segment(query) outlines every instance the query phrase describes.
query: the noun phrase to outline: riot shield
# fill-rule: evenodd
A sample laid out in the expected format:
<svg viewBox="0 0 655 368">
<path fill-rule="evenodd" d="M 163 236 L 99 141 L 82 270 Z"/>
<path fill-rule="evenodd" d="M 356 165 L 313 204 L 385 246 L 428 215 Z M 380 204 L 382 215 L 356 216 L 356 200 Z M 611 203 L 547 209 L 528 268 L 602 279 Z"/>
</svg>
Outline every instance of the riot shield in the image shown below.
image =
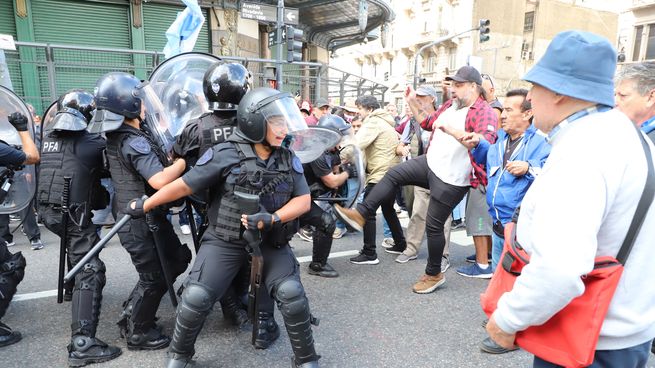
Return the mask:
<svg viewBox="0 0 655 368">
<path fill-rule="evenodd" d="M 136 88 L 137 97 L 141 100 L 145 109 L 145 120 L 147 124 L 144 127 L 148 129 L 152 138 L 170 160 L 171 156 L 172 147 L 175 142 L 176 136 L 180 134 L 183 126 L 177 128 L 172 126 L 171 117 L 168 110 L 166 110 L 149 82 L 145 81 Z"/>
<path fill-rule="evenodd" d="M 28 206 L 34 196 L 36 189 L 36 179 L 34 165 L 14 167 L 3 165 L 0 161 L 0 184 L 4 190 L 8 187 L 6 195 L 0 206 L 0 214 L 9 214 L 17 212 Z M 32 117 L 26 104 L 12 91 L 4 87 L 0 86 L 0 140 L 9 145 L 20 149 L 22 143 L 19 135 L 15 128 L 8 122 L 8 116 L 13 113 L 18 112 L 24 115 L 28 118 L 28 130 L 33 140 L 34 138 L 34 125 Z"/>
<path fill-rule="evenodd" d="M 212 65 L 221 60 L 217 57 L 209 54 L 192 52 L 177 55 L 164 61 L 154 70 L 149 79 L 151 86 L 169 115 L 171 127 L 170 131 L 176 136 L 181 132 L 188 121 L 197 118 L 204 113 L 209 111 L 208 104 L 203 91 L 203 78 L 205 73 Z"/>
<path fill-rule="evenodd" d="M 55 101 L 46 109 L 43 115 L 41 125 L 41 141 L 43 141 L 43 137 L 47 137 L 50 132 L 52 131 L 54 123 L 54 118 L 57 112 L 57 101 Z"/>
<path fill-rule="evenodd" d="M 290 132 L 288 146 L 296 155 L 302 163 L 308 163 L 313 161 L 320 157 L 323 152 L 328 149 L 335 146 L 341 138 L 339 134 L 330 129 L 315 126 L 311 126 L 306 129 L 298 130 Z"/>
</svg>

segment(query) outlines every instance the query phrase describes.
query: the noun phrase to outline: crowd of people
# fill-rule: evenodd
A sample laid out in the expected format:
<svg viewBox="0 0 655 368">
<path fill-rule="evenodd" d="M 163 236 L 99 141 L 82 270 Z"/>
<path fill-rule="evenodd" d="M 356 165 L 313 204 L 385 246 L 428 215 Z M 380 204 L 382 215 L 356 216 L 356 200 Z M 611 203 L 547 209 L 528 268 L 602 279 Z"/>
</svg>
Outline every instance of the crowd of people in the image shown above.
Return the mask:
<svg viewBox="0 0 655 368">
<path fill-rule="evenodd" d="M 378 265 L 377 212 L 380 207 L 385 235 L 379 245 L 401 265 L 417 259 L 423 240 L 427 236 L 427 263 L 411 290 L 420 295 L 434 292 L 447 281 L 450 233 L 461 218 L 476 250 L 456 272 L 463 277 L 493 279 L 511 268 L 506 245 L 517 241 L 530 258 L 511 290 L 502 295 L 484 324 L 489 336 L 480 343 L 481 351 L 498 354 L 514 351 L 521 332 L 543 324 L 585 292 L 583 281 L 599 256 L 616 257 L 624 238 L 631 238 L 630 255 L 600 331 L 591 367 L 645 367 L 655 334 L 655 286 L 647 281 L 649 241 L 655 234 L 655 208 L 641 194 L 651 187 L 655 132 L 655 63 L 625 64 L 617 73 L 616 52 L 607 40 L 588 32 L 572 31 L 557 34 L 541 60 L 523 77 L 531 89 L 515 88 L 498 97 L 493 77 L 465 65 L 443 80 L 441 94 L 428 85 L 405 89 L 403 106 L 383 105 L 372 95 L 358 96 L 352 105 L 334 106 L 324 98 L 313 104 L 269 88 L 250 88 L 250 72 L 240 64 L 219 62 L 206 70 L 203 90 L 210 111 L 188 122 L 169 153 L 163 150 L 153 122 L 148 120 L 142 82 L 128 73 L 108 73 L 98 80 L 94 94 L 79 90 L 69 91 L 58 100 L 56 116 L 45 129 L 39 151 L 28 131 L 28 118 L 17 111 L 7 117 L 21 138 L 21 150 L 0 142 L 0 164 L 20 166 L 40 162 L 38 195 L 26 211 L 35 209 L 47 228 L 67 241 L 69 266 L 84 265 L 67 287 L 72 309 L 71 342 L 67 348 L 69 365 L 79 366 L 111 360 L 122 352 L 96 337 L 106 266 L 92 249 L 100 240 L 92 212 L 109 206 L 122 227 L 118 231 L 120 242 L 130 255 L 139 280 L 125 300 L 118 325 L 129 350 L 168 349 L 167 368 L 191 366 L 196 340 L 210 311 L 218 300 L 225 317 L 236 326 L 253 323 L 253 346 L 266 350 L 281 334 L 274 317 L 275 304 L 282 315 L 293 352 L 292 367 L 319 367 L 312 331 L 315 321 L 300 276 L 300 270 L 288 242 L 296 234 L 314 245 L 307 273 L 318 277 L 335 278 L 340 273 L 327 262 L 333 242 L 351 230 L 363 233 L 362 250 L 349 261 L 356 265 Z M 4 314 L 25 272 L 25 258 L 8 250 L 12 240 L 6 238 L 0 246 L 0 319 Z M 184 201 L 188 207 L 194 235 L 196 256 L 179 290 L 171 289 L 193 260 L 191 250 L 179 241 L 168 216 L 170 204 Z M 166 334 L 154 317 L 166 292 L 178 303 L 172 337 Z M 20 341 L 20 334 L 0 322 L 0 347 Z M 534 352 L 534 367 L 556 367 L 558 362 Z M 100 181 L 110 179 L 114 190 L 112 202 Z M 407 212 L 408 226 L 403 230 L 398 214 Z M 68 203 L 63 203 L 62 192 L 74 188 Z M 317 152 L 316 142 L 331 141 Z M 516 239 L 506 231 L 516 225 Z M 566 218 L 571 214 L 580 214 L 574 222 Z M 0 232 L 6 227 L 1 216 Z"/>
</svg>

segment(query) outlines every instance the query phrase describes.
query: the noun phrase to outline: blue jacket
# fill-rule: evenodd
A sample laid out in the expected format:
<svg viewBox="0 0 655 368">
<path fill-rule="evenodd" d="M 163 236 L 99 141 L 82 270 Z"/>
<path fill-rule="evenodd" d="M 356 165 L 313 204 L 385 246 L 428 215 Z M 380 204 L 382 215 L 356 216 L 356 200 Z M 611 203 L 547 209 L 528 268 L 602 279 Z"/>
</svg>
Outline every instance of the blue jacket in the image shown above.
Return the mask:
<svg viewBox="0 0 655 368">
<path fill-rule="evenodd" d="M 550 152 L 550 145 L 546 142 L 546 138 L 542 133 L 537 133 L 537 129 L 532 124 L 526 131 L 522 140 L 512 154 L 508 161 L 525 161 L 529 163 L 529 170 L 524 176 L 516 177 L 508 172 L 502 167 L 505 148 L 509 137 L 502 129 L 498 129 L 498 138 L 495 144 L 491 145 L 488 141 L 481 139 L 477 147 L 471 152 L 475 161 L 486 166 L 488 180 L 487 193 L 487 200 L 489 207 L 489 212 L 494 221 L 498 220 L 504 225 L 510 221 L 515 210 L 520 204 L 528 189 L 540 171 Z"/>
</svg>

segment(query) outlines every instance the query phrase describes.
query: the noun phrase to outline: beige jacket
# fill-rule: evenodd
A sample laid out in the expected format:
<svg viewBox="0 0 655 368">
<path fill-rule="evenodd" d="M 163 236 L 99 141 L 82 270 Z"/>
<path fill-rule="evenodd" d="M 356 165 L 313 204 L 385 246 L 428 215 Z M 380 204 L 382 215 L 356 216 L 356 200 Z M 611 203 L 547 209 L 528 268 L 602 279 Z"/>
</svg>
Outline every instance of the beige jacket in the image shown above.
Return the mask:
<svg viewBox="0 0 655 368">
<path fill-rule="evenodd" d="M 399 136 L 394 128 L 395 122 L 392 116 L 384 109 L 377 109 L 370 113 L 364 120 L 362 126 L 356 135 L 357 143 L 360 149 L 365 155 L 366 176 L 366 184 L 374 183 L 378 183 L 390 168 L 400 162 L 400 158 L 395 153 L 397 145 L 399 144 Z"/>
</svg>

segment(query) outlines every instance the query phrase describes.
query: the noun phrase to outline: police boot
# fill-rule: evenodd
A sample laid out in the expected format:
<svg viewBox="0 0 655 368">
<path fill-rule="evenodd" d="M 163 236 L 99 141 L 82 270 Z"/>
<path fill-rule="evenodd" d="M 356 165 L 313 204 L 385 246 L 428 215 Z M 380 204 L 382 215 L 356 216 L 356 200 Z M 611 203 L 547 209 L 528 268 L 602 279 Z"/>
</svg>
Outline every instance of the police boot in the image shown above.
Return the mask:
<svg viewBox="0 0 655 368">
<path fill-rule="evenodd" d="M 309 305 L 302 284 L 297 280 L 289 278 L 283 281 L 276 290 L 276 298 L 278 302 L 278 307 L 283 317 L 294 355 L 293 365 L 301 367 L 318 367 L 317 361 L 320 357 L 315 351 L 311 325 L 313 320 L 309 310 Z"/>
<path fill-rule="evenodd" d="M 158 350 L 167 347 L 171 342 L 171 338 L 161 333 L 161 330 L 154 326 L 148 329 L 135 328 L 135 332 L 127 336 L 127 346 L 129 350 Z"/>
<path fill-rule="evenodd" d="M 300 365 L 295 362 L 295 359 L 292 358 L 292 363 L 291 367 L 294 368 L 319 368 L 319 364 L 318 361 L 313 361 L 305 363 Z"/>
<path fill-rule="evenodd" d="M 77 335 L 72 337 L 71 342 L 68 346 L 68 350 L 69 354 L 68 358 L 69 366 L 76 367 L 84 366 L 88 364 L 104 362 L 114 359 L 121 355 L 122 352 L 120 348 L 108 345 L 102 341 L 96 338 L 82 335 Z"/>
<path fill-rule="evenodd" d="M 317 230 L 314 234 L 313 239 L 313 252 L 312 261 L 308 267 L 308 274 L 329 278 L 339 277 L 338 272 L 330 265 L 327 262 L 328 257 L 330 252 L 333 239 L 331 233 L 325 233 Z"/>
<path fill-rule="evenodd" d="M 248 316 L 247 311 L 242 308 L 240 302 L 230 287 L 226 293 L 220 301 L 222 312 L 225 319 L 231 321 L 232 325 L 240 328 L 248 322 Z"/>
<path fill-rule="evenodd" d="M 274 318 L 273 313 L 264 311 L 259 311 L 257 321 L 257 330 L 254 345 L 256 349 L 267 349 L 274 341 L 278 339 L 280 334 L 279 327 Z"/>
<path fill-rule="evenodd" d="M 0 347 L 7 346 L 18 342 L 22 339 L 22 335 L 17 331 L 13 330 L 8 326 L 0 321 Z"/>
<path fill-rule="evenodd" d="M 185 289 L 177 309 L 173 338 L 169 350 L 169 356 L 168 367 L 185 367 L 189 362 L 195 353 L 194 346 L 198 335 L 215 301 L 215 297 L 214 293 L 203 285 L 198 283 L 189 283 Z"/>
</svg>

